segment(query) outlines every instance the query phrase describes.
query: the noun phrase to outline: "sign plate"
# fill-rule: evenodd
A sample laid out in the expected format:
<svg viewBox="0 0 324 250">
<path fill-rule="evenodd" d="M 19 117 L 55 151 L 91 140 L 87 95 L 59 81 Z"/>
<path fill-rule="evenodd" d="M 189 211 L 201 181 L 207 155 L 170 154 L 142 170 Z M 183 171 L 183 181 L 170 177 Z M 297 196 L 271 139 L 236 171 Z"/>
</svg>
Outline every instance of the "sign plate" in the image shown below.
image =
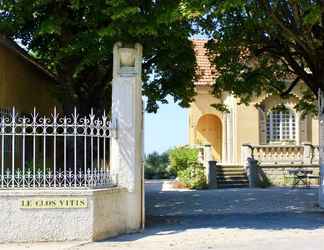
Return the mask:
<svg viewBox="0 0 324 250">
<path fill-rule="evenodd" d="M 36 199 L 38 198 L 34 198 L 32 199 L 23 199 L 19 201 L 19 205 L 21 209 L 67 209 L 86 208 L 88 207 L 88 203 L 86 198 L 44 198 Z"/>
</svg>

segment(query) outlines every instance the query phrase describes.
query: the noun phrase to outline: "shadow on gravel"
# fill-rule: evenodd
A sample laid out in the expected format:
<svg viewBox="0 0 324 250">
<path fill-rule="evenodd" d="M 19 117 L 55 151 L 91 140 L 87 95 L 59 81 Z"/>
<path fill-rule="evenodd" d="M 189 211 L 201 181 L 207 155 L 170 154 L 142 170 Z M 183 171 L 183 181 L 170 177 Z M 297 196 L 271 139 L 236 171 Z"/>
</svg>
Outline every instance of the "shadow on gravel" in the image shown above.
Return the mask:
<svg viewBox="0 0 324 250">
<path fill-rule="evenodd" d="M 324 228 L 324 211 L 319 209 L 317 205 L 317 189 L 291 189 L 287 188 L 251 189 L 225 189 L 197 191 L 162 191 L 163 181 L 151 181 L 146 184 L 146 229 L 141 233 L 121 236 L 111 240 L 120 242 L 135 241 L 149 236 L 160 235 L 171 235 L 192 229 L 220 229 L 285 230 L 293 229 L 310 230 Z"/>
<path fill-rule="evenodd" d="M 311 230 L 320 228 L 324 228 L 324 212 L 273 212 L 275 213 L 241 214 L 228 214 L 210 215 L 206 214 L 202 215 L 172 216 L 148 216 L 146 224 L 147 228 L 162 228 L 166 226 L 182 230 L 185 229 L 210 228 L 216 229 L 220 228 L 225 229 L 235 229 L 233 228 L 246 229 L 271 230 L 298 229 Z"/>
<path fill-rule="evenodd" d="M 202 229 L 206 228 L 213 229 L 234 229 L 269 230 L 280 230 L 295 229 L 312 230 L 322 228 L 324 227 L 324 213 L 318 212 L 297 213 L 287 212 L 277 212 L 279 213 L 249 214 L 235 214 L 213 215 L 165 216 L 160 217 L 158 216 L 148 216 L 147 221 L 147 226 L 144 232 L 120 236 L 108 241 L 129 242 L 139 240 L 146 237 L 161 235 L 172 235 L 193 229 Z"/>
<path fill-rule="evenodd" d="M 160 181 L 150 183 L 147 187 L 146 198 L 146 228 L 151 229 L 169 227 L 179 230 L 203 228 L 224 228 L 231 229 L 235 228 L 246 229 L 274 230 L 293 229 L 298 229 L 311 230 L 319 228 L 324 228 L 324 211 L 319 209 L 317 205 L 318 188 L 306 189 L 274 188 L 264 189 L 225 189 L 198 191 L 162 191 L 162 186 Z"/>
</svg>

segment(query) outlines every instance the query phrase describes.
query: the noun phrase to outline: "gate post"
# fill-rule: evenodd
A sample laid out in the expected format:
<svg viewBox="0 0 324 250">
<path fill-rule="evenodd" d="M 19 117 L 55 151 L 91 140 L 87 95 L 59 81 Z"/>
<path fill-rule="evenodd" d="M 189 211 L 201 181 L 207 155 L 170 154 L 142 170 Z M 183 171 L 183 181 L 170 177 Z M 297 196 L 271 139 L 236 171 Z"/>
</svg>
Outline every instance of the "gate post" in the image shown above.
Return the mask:
<svg viewBox="0 0 324 250">
<path fill-rule="evenodd" d="M 258 171 L 257 160 L 254 159 L 250 157 L 247 160 L 247 174 L 249 183 L 249 187 L 251 188 L 255 188 L 257 187 L 260 180 L 259 179 L 259 175 Z"/>
<path fill-rule="evenodd" d="M 139 230 L 144 223 L 143 212 L 143 189 L 142 185 L 143 179 L 143 141 L 142 129 L 143 125 L 142 102 L 142 83 L 141 79 L 142 65 L 142 47 L 139 43 L 132 46 L 126 46 L 119 42 L 114 45 L 114 59 L 112 89 L 112 121 L 116 128 L 116 134 L 111 138 L 110 157 L 110 166 L 112 175 L 116 176 L 118 186 L 126 188 L 125 197 L 121 197 L 125 200 L 126 217 L 125 219 L 127 231 Z"/>
</svg>

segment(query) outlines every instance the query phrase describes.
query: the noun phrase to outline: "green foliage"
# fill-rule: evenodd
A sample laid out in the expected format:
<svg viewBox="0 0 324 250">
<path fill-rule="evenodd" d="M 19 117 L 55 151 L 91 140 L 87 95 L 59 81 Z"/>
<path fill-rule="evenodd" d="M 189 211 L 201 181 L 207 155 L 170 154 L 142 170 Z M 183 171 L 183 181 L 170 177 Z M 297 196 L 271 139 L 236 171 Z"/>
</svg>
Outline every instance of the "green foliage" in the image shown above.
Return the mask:
<svg viewBox="0 0 324 250">
<path fill-rule="evenodd" d="M 273 184 L 269 178 L 262 172 L 261 173 L 258 180 L 256 184 L 257 187 L 264 188 L 268 188 L 272 186 L 273 186 Z"/>
<path fill-rule="evenodd" d="M 105 0 L 39 0 L 35 1 L 25 0 L 16 1 L 8 0 L 1 0 L 0 5 L 0 33 L 13 40 L 18 39 L 31 53 L 35 58 L 57 77 L 60 84 L 56 93 L 64 105 L 64 110 L 69 111 L 75 104 L 81 112 L 88 112 L 91 106 L 99 111 L 110 106 L 111 84 L 113 60 L 112 55 L 113 44 L 117 41 L 132 43 L 138 42 L 144 45 L 143 86 L 143 93 L 148 97 L 147 110 L 154 113 L 158 108 L 158 101 L 167 102 L 166 96 L 171 94 L 180 106 L 187 107 L 192 100 L 195 93 L 194 88 L 195 69 L 196 65 L 192 44 L 189 38 L 193 32 L 190 15 L 185 14 L 182 7 L 182 0 L 151 1 Z"/>
<path fill-rule="evenodd" d="M 257 187 L 264 188 L 268 188 L 272 186 L 273 186 L 273 184 L 267 176 L 263 176 L 265 177 L 263 178 L 262 179 L 258 181 L 257 186 Z"/>
<path fill-rule="evenodd" d="M 207 188 L 206 175 L 205 177 L 204 168 L 200 163 L 194 162 L 196 163 L 191 163 L 188 168 L 185 169 L 178 172 L 178 176 L 180 181 L 185 184 L 188 188 L 193 189 L 203 189 Z"/>
<path fill-rule="evenodd" d="M 176 174 L 180 171 L 184 170 L 188 168 L 193 164 L 194 164 L 199 161 L 198 160 L 198 150 L 196 149 L 184 146 L 182 147 L 177 147 L 169 151 L 170 169 L 172 173 Z"/>
<path fill-rule="evenodd" d="M 156 152 L 153 152 L 145 157 L 144 169 L 145 173 L 145 178 L 148 179 L 166 179 L 171 177 L 171 175 L 169 171 L 168 172 L 169 159 L 168 152 L 167 152 L 160 154 Z"/>
<path fill-rule="evenodd" d="M 260 162 L 257 162 L 256 171 L 257 169 L 257 175 L 256 186 L 260 188 L 267 188 L 273 186 L 273 184 L 269 178 L 268 178 L 266 174 L 263 170 L 260 164 Z"/>
<path fill-rule="evenodd" d="M 181 182 L 185 184 L 188 188 L 195 189 L 202 189 L 207 187 L 206 178 L 204 172 L 204 168 L 201 163 L 198 162 L 198 150 L 184 146 L 185 147 L 178 147 L 173 149 L 169 151 L 170 166 L 169 168 L 172 173 L 178 177 Z"/>
<path fill-rule="evenodd" d="M 324 90 L 324 25 L 323 5 L 322 1 L 303 0 L 299 1 L 277 0 L 251 1 L 233 0 L 223 0 L 219 1 L 205 0 L 203 1 L 192 1 L 194 10 L 200 7 L 200 17 L 198 23 L 202 30 L 211 38 L 207 46 L 210 59 L 217 69 L 219 77 L 215 81 L 213 92 L 215 96 L 220 97 L 224 91 L 231 93 L 244 104 L 250 103 L 252 99 L 265 93 L 277 95 L 288 98 L 293 90 L 301 87 L 301 100 L 296 108 L 301 109 L 309 113 L 315 113 L 317 104 L 315 100 L 319 89 Z"/>
</svg>

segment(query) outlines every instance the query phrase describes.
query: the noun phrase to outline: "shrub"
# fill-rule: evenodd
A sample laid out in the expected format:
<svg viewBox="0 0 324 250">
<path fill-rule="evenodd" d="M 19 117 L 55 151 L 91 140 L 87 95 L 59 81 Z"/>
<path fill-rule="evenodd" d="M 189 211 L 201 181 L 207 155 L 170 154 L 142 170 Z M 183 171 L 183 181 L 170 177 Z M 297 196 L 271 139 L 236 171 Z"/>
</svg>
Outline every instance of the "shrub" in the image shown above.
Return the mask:
<svg viewBox="0 0 324 250">
<path fill-rule="evenodd" d="M 170 164 L 169 168 L 171 173 L 177 175 L 178 172 L 186 169 L 190 167 L 193 163 L 197 163 L 198 161 L 198 154 L 199 154 L 197 149 L 195 149 L 183 146 L 184 147 L 178 147 L 173 149 L 169 151 L 169 158 Z"/>
<path fill-rule="evenodd" d="M 266 175 L 263 171 L 261 167 L 259 162 L 258 161 L 257 168 L 258 177 L 257 184 L 256 182 L 257 187 L 263 188 L 267 188 L 273 186 L 273 183 L 271 181 Z"/>
<path fill-rule="evenodd" d="M 169 158 L 170 164 L 169 168 L 171 173 L 172 173 L 178 177 L 180 182 L 184 183 L 188 188 L 193 189 L 202 189 L 207 187 L 206 178 L 204 171 L 204 168 L 200 162 L 199 164 L 198 157 L 199 153 L 197 149 L 186 147 L 178 147 L 169 151 Z"/>
<path fill-rule="evenodd" d="M 146 180 L 147 179 L 161 179 L 170 178 L 171 176 L 170 172 L 168 170 L 169 160 L 169 156 L 167 152 L 160 154 L 156 152 L 154 152 L 145 157 L 144 170 Z"/>
<path fill-rule="evenodd" d="M 207 188 L 206 175 L 205 177 L 204 168 L 201 163 L 191 163 L 189 167 L 186 169 L 179 171 L 178 174 L 179 180 L 185 184 L 188 188 L 193 189 L 202 189 Z"/>
</svg>

